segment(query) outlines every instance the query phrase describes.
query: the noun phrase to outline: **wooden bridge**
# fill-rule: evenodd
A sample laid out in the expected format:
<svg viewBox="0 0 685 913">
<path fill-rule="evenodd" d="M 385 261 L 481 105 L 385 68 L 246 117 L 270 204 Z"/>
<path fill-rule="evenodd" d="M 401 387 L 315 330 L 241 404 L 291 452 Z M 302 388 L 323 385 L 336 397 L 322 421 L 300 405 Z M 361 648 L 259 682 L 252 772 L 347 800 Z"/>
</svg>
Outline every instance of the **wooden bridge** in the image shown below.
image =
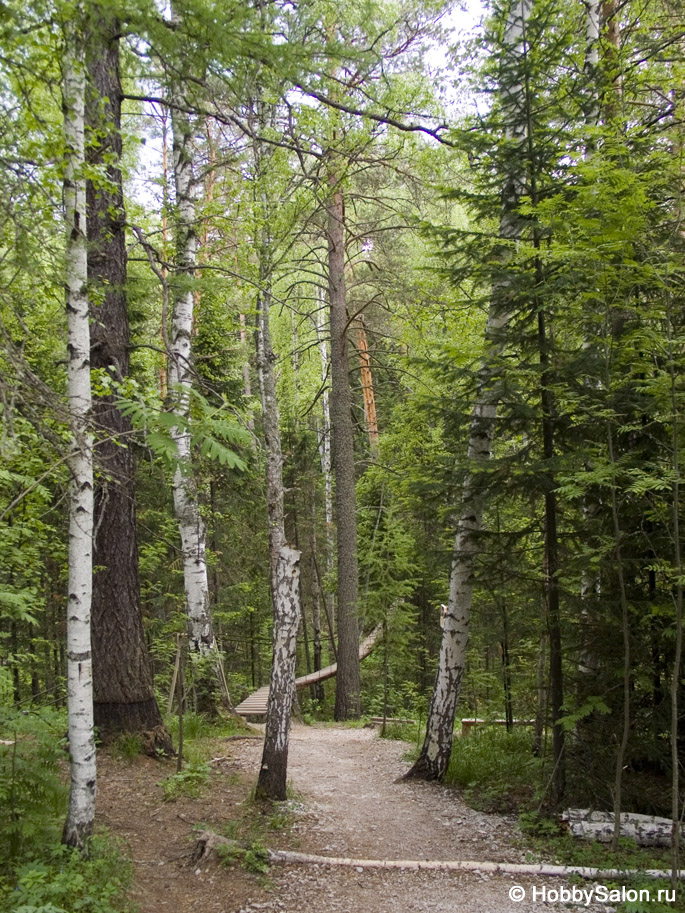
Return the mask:
<svg viewBox="0 0 685 913">
<path fill-rule="evenodd" d="M 269 692 L 268 684 L 254 692 L 250 695 L 235 708 L 236 712 L 244 717 L 265 716 L 267 711 Z M 335 676 L 337 672 L 337 662 L 315 672 L 296 678 L 295 682 L 296 688 L 300 689 Z M 373 650 L 382 632 L 382 625 L 378 625 L 365 639 L 359 646 L 359 657 L 360 661 L 364 660 Z"/>
</svg>

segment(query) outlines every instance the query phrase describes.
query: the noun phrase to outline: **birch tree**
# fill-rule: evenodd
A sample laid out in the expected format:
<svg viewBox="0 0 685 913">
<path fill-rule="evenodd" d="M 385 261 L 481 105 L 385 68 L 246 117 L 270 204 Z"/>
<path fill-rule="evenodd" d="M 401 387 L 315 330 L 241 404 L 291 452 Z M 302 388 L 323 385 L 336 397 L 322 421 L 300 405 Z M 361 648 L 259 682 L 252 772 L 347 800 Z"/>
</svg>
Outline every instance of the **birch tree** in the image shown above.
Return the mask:
<svg viewBox="0 0 685 913">
<path fill-rule="evenodd" d="M 258 261 L 258 291 L 256 301 L 256 362 L 260 392 L 266 463 L 266 500 L 269 540 L 271 596 L 273 605 L 273 650 L 263 752 L 257 786 L 257 796 L 277 800 L 286 800 L 288 747 L 292 705 L 295 693 L 295 671 L 297 652 L 297 636 L 301 615 L 300 592 L 300 551 L 287 543 L 285 527 L 283 465 L 279 410 L 274 367 L 276 357 L 271 344 L 270 313 L 272 296 L 274 243 L 272 226 L 276 219 L 275 206 L 267 185 L 276 179 L 272 163 L 273 152 L 257 140 L 253 142 L 255 232 Z M 254 102 L 254 123 L 259 133 L 276 129 L 276 108 L 262 99 L 262 88 L 258 85 Z M 263 29 L 265 25 L 265 7 L 260 7 Z M 280 191 L 280 203 L 284 203 L 288 191 Z"/>
<path fill-rule="evenodd" d="M 63 94 L 65 159 L 63 187 L 66 237 L 65 253 L 68 369 L 67 389 L 70 421 L 69 468 L 71 476 L 69 488 L 69 571 L 67 613 L 67 657 L 68 731 L 70 755 L 70 791 L 68 812 L 63 834 L 64 844 L 81 848 L 92 832 L 95 810 L 96 766 L 93 720 L 93 685 L 91 639 L 93 504 L 93 444 L 90 423 L 91 400 L 89 308 L 87 289 L 87 258 L 85 160 L 85 99 L 86 77 L 84 47 L 80 24 L 83 11 L 79 4 L 64 26 Z"/>
<path fill-rule="evenodd" d="M 173 140 L 173 167 L 176 198 L 176 274 L 173 286 L 173 306 L 169 360 L 169 382 L 175 413 L 185 421 L 172 429 L 171 435 L 176 446 L 177 462 L 173 479 L 174 508 L 181 539 L 188 628 L 191 651 L 202 654 L 215 650 L 216 646 L 211 622 L 206 554 L 206 532 L 198 501 L 198 494 L 191 463 L 191 436 L 188 426 L 193 378 L 192 341 L 195 299 L 192 281 L 197 261 L 197 235 L 196 231 L 198 186 L 193 167 L 192 125 L 188 115 L 174 108 L 171 115 Z"/>
<path fill-rule="evenodd" d="M 430 703 L 425 739 L 419 757 L 406 776 L 430 780 L 441 779 L 446 772 L 451 752 L 455 717 L 466 659 L 475 564 L 480 548 L 479 537 L 482 527 L 485 498 L 483 470 L 491 458 L 498 404 L 502 390 L 501 360 L 507 344 L 507 333 L 515 305 L 514 279 L 506 267 L 521 231 L 521 218 L 517 212 L 524 186 L 522 167 L 526 138 L 525 92 L 520 65 L 525 54 L 525 27 L 530 11 L 530 0 L 513 0 L 507 19 L 501 67 L 500 95 L 506 123 L 506 139 L 511 148 L 510 167 L 502 188 L 499 233 L 501 242 L 498 250 L 499 278 L 493 283 L 485 331 L 485 347 L 471 420 L 467 449 L 467 474 L 463 484 L 451 565 L 449 599 L 444 619 L 436 679 Z"/>
</svg>

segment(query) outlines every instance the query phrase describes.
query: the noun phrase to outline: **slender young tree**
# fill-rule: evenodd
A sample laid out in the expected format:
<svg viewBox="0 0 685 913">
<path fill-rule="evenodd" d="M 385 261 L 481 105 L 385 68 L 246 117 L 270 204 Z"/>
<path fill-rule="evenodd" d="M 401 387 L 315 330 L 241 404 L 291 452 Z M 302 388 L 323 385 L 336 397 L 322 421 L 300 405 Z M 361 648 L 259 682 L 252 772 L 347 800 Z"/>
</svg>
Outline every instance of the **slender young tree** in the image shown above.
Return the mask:
<svg viewBox="0 0 685 913">
<path fill-rule="evenodd" d="M 176 196 L 176 274 L 173 286 L 173 306 L 169 366 L 169 385 L 175 412 L 186 421 L 190 414 L 190 399 L 193 386 L 192 340 L 195 296 L 192 282 L 197 260 L 197 237 L 196 230 L 198 185 L 193 166 L 192 123 L 188 115 L 173 107 L 172 116 L 174 181 Z M 198 494 L 191 463 L 191 434 L 184 423 L 172 429 L 178 460 L 173 479 L 174 508 L 181 538 L 190 648 L 192 652 L 203 654 L 216 650 L 210 614 L 210 599 L 206 555 L 206 532 L 198 501 Z"/>
<path fill-rule="evenodd" d="M 327 577 L 331 577 L 333 572 L 335 551 L 332 463 L 331 454 L 331 425 L 329 375 L 330 358 L 325 331 L 324 296 L 320 289 L 317 301 L 318 306 L 315 317 L 315 325 L 320 359 L 322 391 L 321 399 L 322 407 L 322 425 L 318 435 L 318 443 L 322 475 L 324 480 L 324 506 L 326 551 L 325 556 Z M 324 592 L 324 605 L 330 637 L 331 650 L 337 662 L 337 651 L 334 626 L 335 606 L 335 596 L 331 588 L 326 588 Z M 317 578 L 319 578 L 318 565 L 315 569 Z"/>
<path fill-rule="evenodd" d="M 95 514 L 93 604 L 94 713 L 101 740 L 122 732 L 149 732 L 148 750 L 171 750 L 170 738 L 164 727 L 154 692 L 150 662 L 143 626 L 139 578 L 134 455 L 130 443 L 132 421 L 119 410 L 115 391 L 94 397 L 93 416 L 99 438 L 95 453 L 99 467 L 95 490 Z M 88 164 L 104 172 L 100 179 L 87 181 L 88 273 L 92 309 L 91 332 L 91 367 L 105 372 L 116 385 L 129 375 L 130 337 L 126 292 L 127 264 L 124 202 L 120 162 L 122 153 L 119 48 L 120 22 L 103 8 L 95 8 L 88 40 L 87 63 L 89 86 L 86 108 L 86 128 L 89 134 Z"/>
<path fill-rule="evenodd" d="M 254 152 L 259 271 L 259 289 L 257 300 L 256 360 L 261 399 L 266 461 L 266 495 L 269 538 L 271 595 L 273 604 L 273 650 L 263 752 L 257 787 L 257 796 L 277 800 L 285 800 L 287 796 L 287 764 L 291 710 L 295 692 L 295 669 L 297 653 L 297 634 L 301 615 L 300 594 L 300 551 L 288 545 L 285 532 L 283 462 L 277 393 L 274 369 L 275 355 L 272 348 L 269 322 L 273 276 L 272 259 L 273 241 L 270 234 L 270 224 L 276 215 L 265 188 L 269 156 L 257 141 L 253 146 Z M 256 121 L 263 129 L 267 120 L 267 109 L 260 97 L 256 99 Z"/>
<path fill-rule="evenodd" d="M 91 400 L 89 306 L 87 288 L 87 249 L 85 163 L 85 106 L 86 72 L 83 36 L 81 26 L 83 11 L 80 3 L 64 25 L 63 96 L 65 150 L 64 197 L 66 240 L 66 290 L 68 369 L 68 396 L 70 423 L 70 448 L 68 462 L 71 477 L 69 489 L 69 573 L 67 611 L 67 657 L 68 729 L 70 756 L 70 791 L 68 812 L 63 833 L 64 844 L 81 848 L 92 832 L 95 810 L 96 768 L 93 717 L 93 684 L 91 640 L 93 505 L 93 444 L 90 423 Z"/>
<path fill-rule="evenodd" d="M 448 608 L 445 614 L 436 678 L 428 715 L 426 734 L 420 755 L 406 776 L 430 780 L 441 779 L 446 772 L 451 752 L 455 717 L 466 658 L 475 563 L 480 547 L 479 540 L 485 503 L 484 474 L 482 470 L 491 458 L 498 404 L 502 391 L 502 356 L 507 344 L 507 333 L 515 303 L 515 280 L 507 265 L 512 255 L 512 247 L 520 236 L 522 223 L 518 209 L 524 187 L 527 131 L 526 102 L 521 67 L 525 52 L 525 27 L 530 11 L 530 0 L 513 0 L 507 17 L 501 66 L 503 79 L 500 90 L 507 125 L 506 138 L 511 147 L 510 168 L 502 189 L 499 234 L 502 243 L 497 254 L 499 263 L 498 278 L 493 283 L 485 332 L 485 348 L 470 425 L 467 453 L 468 470 L 463 486 L 451 567 Z"/>
</svg>

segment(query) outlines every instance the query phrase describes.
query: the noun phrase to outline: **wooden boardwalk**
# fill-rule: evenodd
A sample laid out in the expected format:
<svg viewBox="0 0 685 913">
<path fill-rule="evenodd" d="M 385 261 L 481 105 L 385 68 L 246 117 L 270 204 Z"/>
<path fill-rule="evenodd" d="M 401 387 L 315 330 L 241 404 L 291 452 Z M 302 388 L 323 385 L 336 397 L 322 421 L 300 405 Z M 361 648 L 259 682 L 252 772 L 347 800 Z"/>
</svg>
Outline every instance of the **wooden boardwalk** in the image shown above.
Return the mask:
<svg viewBox="0 0 685 913">
<path fill-rule="evenodd" d="M 259 716 L 265 716 L 267 711 L 269 692 L 269 685 L 259 689 L 251 694 L 235 708 L 236 712 L 244 717 Z M 335 676 L 337 672 L 337 662 L 315 672 L 296 678 L 295 682 L 296 688 L 300 689 Z M 382 632 L 382 625 L 378 625 L 361 643 L 359 649 L 359 657 L 360 661 L 364 660 L 373 650 Z"/>
</svg>

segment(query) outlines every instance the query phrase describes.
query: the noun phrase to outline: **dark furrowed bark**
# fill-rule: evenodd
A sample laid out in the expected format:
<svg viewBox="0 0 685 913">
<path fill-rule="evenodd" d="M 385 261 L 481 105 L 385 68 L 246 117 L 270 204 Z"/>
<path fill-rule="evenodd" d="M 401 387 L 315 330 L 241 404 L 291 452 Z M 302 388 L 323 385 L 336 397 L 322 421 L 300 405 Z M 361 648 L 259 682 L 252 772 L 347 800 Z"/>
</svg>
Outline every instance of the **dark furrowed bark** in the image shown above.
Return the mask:
<svg viewBox="0 0 685 913">
<path fill-rule="evenodd" d="M 143 628 L 138 572 L 134 457 L 130 446 L 131 424 L 117 407 L 114 395 L 94 397 L 93 415 L 97 430 L 96 458 L 99 471 L 96 478 L 93 604 L 92 612 L 95 719 L 102 739 L 120 732 L 139 732 L 163 729 L 162 720 L 154 695 L 150 663 Z M 125 217 L 119 160 L 121 155 L 121 89 L 119 71 L 118 21 L 102 12 L 91 34 L 87 63 L 90 86 L 86 114 L 89 136 L 88 163 L 101 166 L 106 162 L 106 180 L 87 183 L 88 265 L 92 304 L 91 325 L 91 368 L 105 370 L 112 380 L 120 381 L 128 375 L 130 338 L 126 294 L 127 259 L 124 233 Z M 168 733 L 159 747 L 171 748 Z"/>
<path fill-rule="evenodd" d="M 354 446 L 348 359 L 346 294 L 344 272 L 345 251 L 344 244 L 344 204 L 342 190 L 333 176 L 330 180 L 331 195 L 328 205 L 328 250 L 331 350 L 331 421 L 333 432 L 333 463 L 335 479 L 335 509 L 337 533 L 338 592 L 338 633 L 335 720 L 343 720 L 359 717 L 361 712 L 360 693 L 358 610 L 358 574 Z"/>
</svg>

